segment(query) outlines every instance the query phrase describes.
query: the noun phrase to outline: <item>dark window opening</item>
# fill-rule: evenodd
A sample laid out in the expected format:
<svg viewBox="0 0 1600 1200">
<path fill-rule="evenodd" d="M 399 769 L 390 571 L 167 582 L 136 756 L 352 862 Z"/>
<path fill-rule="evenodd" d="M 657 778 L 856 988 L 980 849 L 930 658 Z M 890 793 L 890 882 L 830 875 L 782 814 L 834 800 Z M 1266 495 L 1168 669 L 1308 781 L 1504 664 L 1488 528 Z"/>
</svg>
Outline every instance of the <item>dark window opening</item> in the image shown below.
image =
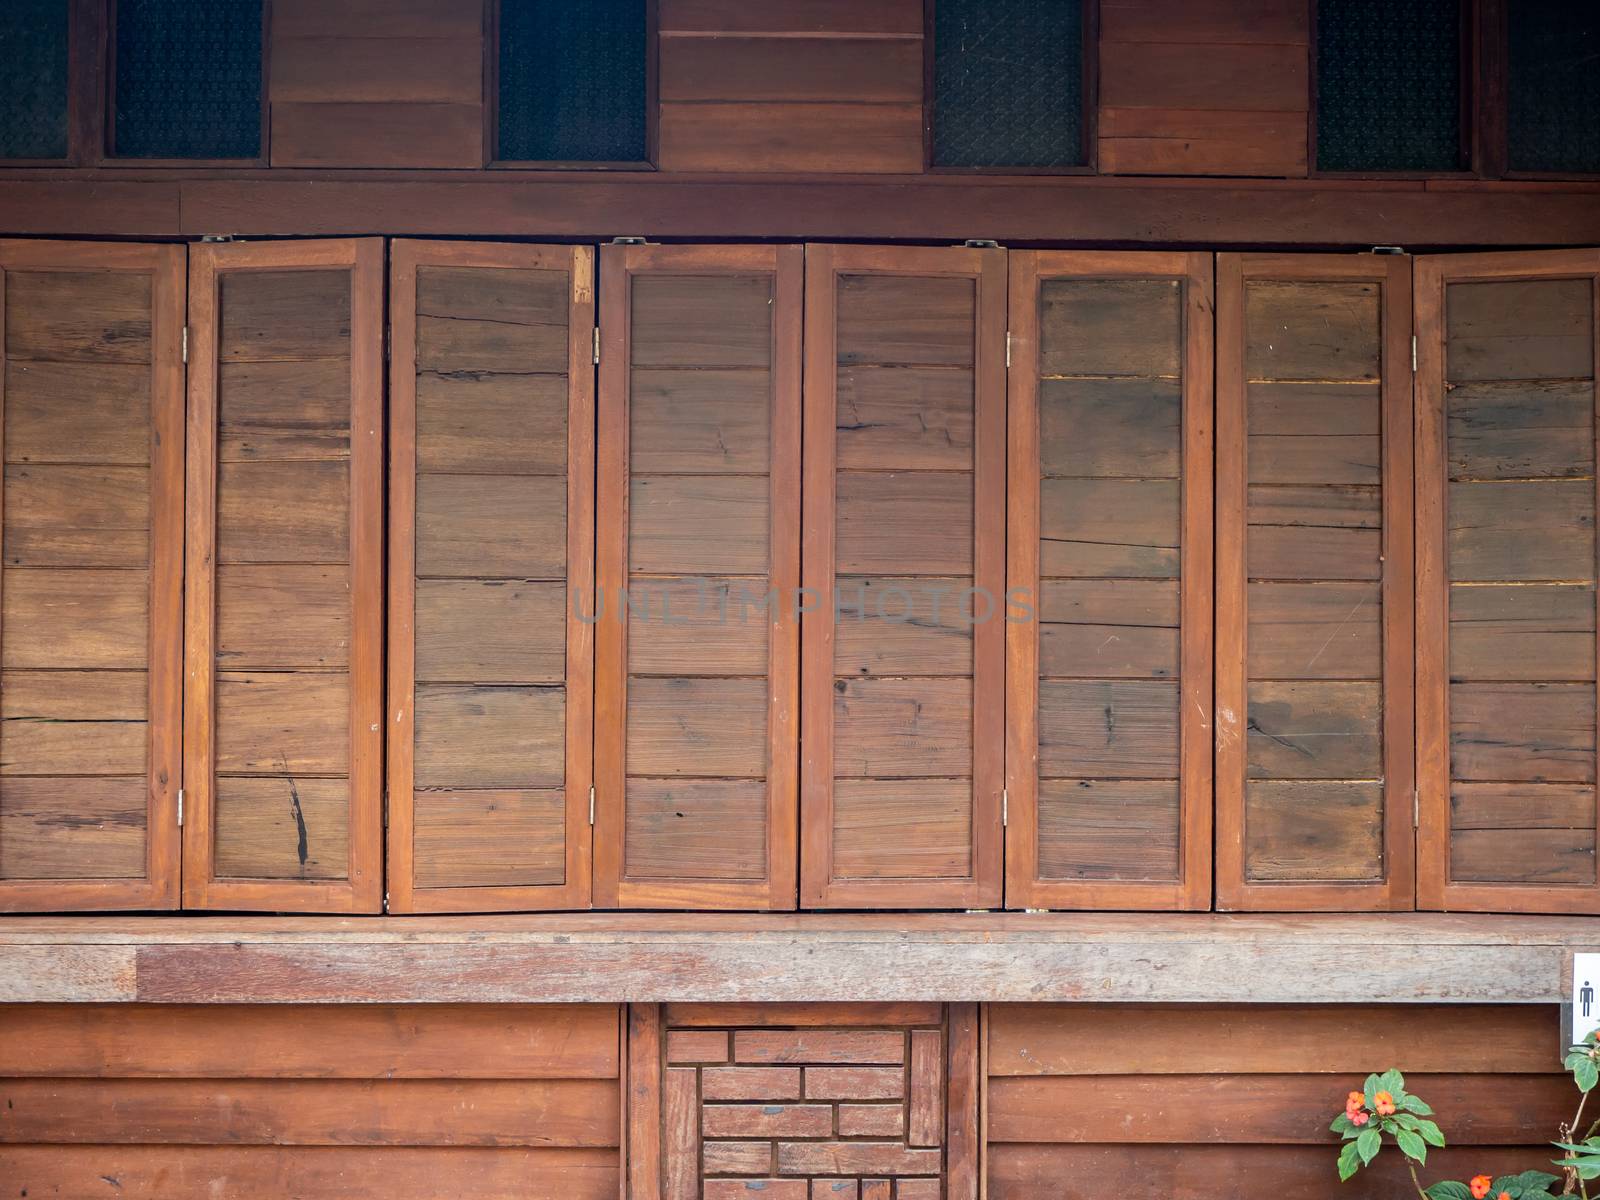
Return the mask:
<svg viewBox="0 0 1600 1200">
<path fill-rule="evenodd" d="M 68 0 L 9 0 L 0 6 L 0 159 L 61 159 L 68 155 Z"/>
<path fill-rule="evenodd" d="M 1508 166 L 1515 171 L 1579 174 L 1600 173 L 1600 7 L 1591 0 L 1520 0 L 1511 8 L 1509 24 Z"/>
</svg>

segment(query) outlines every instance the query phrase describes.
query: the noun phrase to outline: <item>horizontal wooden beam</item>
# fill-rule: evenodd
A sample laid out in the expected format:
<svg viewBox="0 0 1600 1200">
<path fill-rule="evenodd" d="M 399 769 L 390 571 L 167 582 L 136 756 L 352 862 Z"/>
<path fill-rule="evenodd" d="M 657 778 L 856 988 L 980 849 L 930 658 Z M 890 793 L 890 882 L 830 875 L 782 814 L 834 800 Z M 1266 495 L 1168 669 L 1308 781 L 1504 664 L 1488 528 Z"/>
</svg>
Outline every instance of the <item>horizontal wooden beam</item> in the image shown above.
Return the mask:
<svg viewBox="0 0 1600 1200">
<path fill-rule="evenodd" d="M 1051 914 L 717 916 L 579 914 L 575 915 L 449 918 L 11 918 L 0 921 L 0 1002 L 165 1002 L 182 1003 L 831 1001 L 1082 1001 L 1214 1003 L 1554 1003 L 1563 999 L 1573 950 L 1600 950 L 1600 919 L 1417 914 L 1298 916 Z"/>
<path fill-rule="evenodd" d="M 120 170 L 68 172 L 0 170 L 0 235 L 174 237 L 396 234 L 597 239 L 620 234 L 679 239 L 849 239 L 955 241 L 981 236 L 1012 244 L 1095 245 L 1148 244 L 1230 247 L 1404 245 L 1408 250 L 1468 246 L 1568 246 L 1600 243 L 1600 184 L 1398 181 L 973 177 L 951 176 L 726 178 L 639 172 L 193 171 L 160 175 Z"/>
</svg>

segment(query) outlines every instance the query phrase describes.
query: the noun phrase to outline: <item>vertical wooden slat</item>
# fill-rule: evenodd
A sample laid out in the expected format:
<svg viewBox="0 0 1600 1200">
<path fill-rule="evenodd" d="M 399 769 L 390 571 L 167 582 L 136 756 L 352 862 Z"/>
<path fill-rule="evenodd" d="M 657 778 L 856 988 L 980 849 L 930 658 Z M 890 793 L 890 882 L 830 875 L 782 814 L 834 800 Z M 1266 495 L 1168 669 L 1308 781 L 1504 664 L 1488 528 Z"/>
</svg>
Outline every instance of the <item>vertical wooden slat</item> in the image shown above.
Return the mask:
<svg viewBox="0 0 1600 1200">
<path fill-rule="evenodd" d="M 673 1067 L 665 1069 L 662 1093 L 665 1174 L 663 1200 L 697 1200 L 699 1192 L 700 1168 L 698 1071 L 693 1068 Z"/>
<path fill-rule="evenodd" d="M 947 1064 L 948 1086 L 946 1105 L 946 1183 L 949 1200 L 978 1200 L 981 1145 L 979 1123 L 980 1096 L 982 1083 L 979 1060 L 980 1032 L 980 1005 L 956 1002 L 947 1007 Z"/>
<path fill-rule="evenodd" d="M 657 1200 L 663 1196 L 662 1155 L 663 1078 L 661 1005 L 648 1004 L 629 1006 L 626 1061 L 627 1079 L 627 1103 L 625 1113 L 625 1180 L 623 1200 Z"/>
<path fill-rule="evenodd" d="M 806 248 L 805 562 L 802 742 L 802 889 L 804 904 L 815 907 L 990 907 L 1000 903 L 1003 863 L 1000 803 L 1004 777 L 1004 410 L 1006 257 L 1002 251 L 967 248 L 931 249 L 813 245 Z M 838 566 L 838 376 L 843 366 L 873 362 L 875 356 L 948 371 L 957 363 L 970 373 L 972 440 L 970 468 L 971 525 L 951 527 L 926 513 L 928 539 L 914 547 L 900 547 L 879 528 L 874 554 L 898 560 L 894 567 Z M 837 669 L 836 601 L 844 598 L 836 574 L 873 574 L 887 577 L 956 575 L 989 602 L 990 619 L 970 621 L 972 673 L 964 678 L 939 669 L 897 667 L 851 679 Z M 868 765 L 852 783 L 880 787 L 901 806 L 930 785 L 915 775 L 960 776 L 938 779 L 948 800 L 968 818 L 964 868 L 931 867 L 910 876 L 863 861 L 870 852 L 856 846 L 857 871 L 843 870 L 837 860 L 837 753 L 848 735 Z M 948 724 L 949 735 L 907 728 L 903 745 L 862 717 L 843 727 L 834 718 L 839 696 L 848 704 L 855 685 L 882 690 L 889 711 L 913 712 L 912 725 Z M 861 511 L 922 486 L 953 500 L 964 492 L 959 470 L 853 471 L 874 489 Z M 838 294 L 846 280 L 860 292 L 873 325 L 840 331 Z M 907 780 L 873 777 L 870 753 L 914 759 Z M 954 730 L 969 725 L 971 753 L 966 771 L 925 761 L 936 745 L 952 763 L 960 756 Z M 958 309 L 943 310 L 960 280 L 971 284 L 971 317 L 965 334 L 955 335 Z M 911 288 L 918 297 L 907 310 L 896 309 L 887 288 Z M 857 516 L 856 539 L 877 520 Z M 887 850 L 903 850 L 887 835 L 873 843 Z M 878 808 L 882 798 L 857 800 L 857 809 Z M 963 711 L 964 684 L 970 683 L 970 709 Z M 915 830 L 921 817 L 900 827 Z"/>
<path fill-rule="evenodd" d="M 802 252 L 799 247 L 700 247 L 618 246 L 602 248 L 596 575 L 595 900 L 598 907 L 787 909 L 795 906 L 799 666 L 798 634 Z M 767 395 L 766 467 L 710 465 L 682 447 L 633 446 L 636 291 L 654 285 L 688 288 L 699 300 L 677 301 L 651 293 L 651 353 L 673 361 L 643 364 L 678 378 L 691 401 L 702 376 L 743 372 L 748 383 L 760 379 Z M 651 610 L 650 587 L 715 581 L 718 574 L 738 579 L 732 586 L 772 598 L 769 607 L 725 610 L 716 637 L 760 635 L 766 642 L 764 679 L 749 668 L 653 666 L 646 676 L 635 670 L 630 643 L 672 635 L 662 609 Z M 735 809 L 749 825 L 737 852 L 726 827 L 667 839 L 660 812 L 654 834 L 631 805 L 649 789 L 673 799 L 679 815 Z M 689 735 L 652 733 L 694 721 L 707 698 L 721 698 L 761 730 L 759 751 L 733 735 L 717 746 L 742 758 L 736 767 L 706 753 L 706 743 L 729 731 L 716 719 Z M 646 487 L 687 488 L 649 512 L 632 511 L 636 475 Z M 687 554 L 738 562 L 734 570 L 680 564 Z M 752 821 L 747 795 L 728 797 L 757 787 L 766 794 L 759 821 Z M 764 324 L 766 337 L 727 345 L 731 321 L 746 335 Z M 653 843 L 649 865 L 630 861 L 629 847 Z M 719 354 L 764 364 L 737 368 L 707 359 Z M 755 292 L 740 291 L 751 280 L 768 289 L 768 298 L 754 307 Z M 634 467 L 637 452 L 658 455 L 647 471 Z M 721 519 L 738 525 L 720 533 L 702 522 Z M 686 846 L 697 851 L 697 863 L 672 858 Z M 752 514 L 764 491 L 767 519 Z"/>
<path fill-rule="evenodd" d="M 33 327 L 46 314 L 9 295 L 12 272 L 27 272 L 31 279 L 87 279 L 100 273 L 110 293 L 132 278 L 146 277 L 149 289 L 148 332 L 148 542 L 143 566 L 149 579 L 148 635 L 139 661 L 148 681 L 143 707 L 144 791 L 141 868 L 136 877 L 99 879 L 89 870 L 70 879 L 10 878 L 0 880 L 0 911 L 99 909 L 161 909 L 178 907 L 180 878 L 178 812 L 181 741 L 181 582 L 183 575 L 183 369 L 181 343 L 184 315 L 184 252 L 182 247 L 35 242 L 0 242 L 0 460 L 5 458 L 6 365 L 9 330 Z M 17 631 L 0 629 L 7 654 L 47 665 L 69 646 L 60 618 L 55 625 L 56 646 L 28 646 Z M 85 779 L 27 780 L 32 786 L 59 786 L 61 815 L 74 815 L 74 796 L 86 796 Z M 112 329 L 98 349 L 109 350 L 126 331 Z M 0 570 L 0 596 L 10 585 L 14 570 Z M 62 446 L 56 456 L 70 462 L 79 448 Z M 29 351 L 48 360 L 53 348 L 44 343 Z M 0 781 L 0 793 L 23 780 L 14 776 Z M 6 489 L 0 487 L 0 518 Z M 0 844 L 8 835 L 0 821 Z M 88 581 L 91 572 L 73 573 Z"/>
<path fill-rule="evenodd" d="M 592 625 L 578 618 L 579 606 L 593 604 L 594 375 L 592 357 L 594 322 L 593 250 L 588 247 L 554 247 L 399 240 L 392 245 L 392 333 L 390 517 L 389 758 L 390 820 L 388 846 L 390 909 L 400 912 L 474 911 L 588 907 L 591 854 L 588 808 L 591 779 L 593 644 Z M 440 865 L 420 862 L 416 841 L 416 710 L 418 637 L 439 631 L 418 629 L 418 387 L 418 275 L 431 269 L 452 272 L 458 280 L 480 271 L 486 288 L 514 280 L 559 276 L 567 302 L 564 362 L 565 439 L 549 456 L 563 464 L 566 518 L 557 536 L 564 535 L 565 549 L 540 548 L 565 563 L 560 589 L 564 616 L 564 779 L 559 812 L 562 872 L 558 882 L 452 884 L 422 879 L 418 871 Z M 498 344 L 503 335 L 518 351 L 536 332 L 525 327 L 520 335 L 482 334 Z M 462 829 L 464 858 L 471 859 L 471 829 Z M 480 372 L 473 382 L 494 387 L 493 372 Z M 486 829 L 479 836 L 486 842 L 510 835 Z M 491 792 L 487 805 L 498 813 L 502 808 Z M 531 404 L 531 379 L 521 394 Z M 481 438 L 491 431 L 467 430 Z"/>
<path fill-rule="evenodd" d="M 1212 266 L 1209 254 L 1026 252 L 1012 254 L 1008 596 L 1026 615 L 1007 623 L 1007 906 L 1059 908 L 1206 908 L 1210 899 L 1211 826 L 1212 382 Z M 1050 770 L 1053 779 L 1081 774 L 1076 790 L 1104 789 L 1114 826 L 1087 821 L 1065 848 L 1089 852 L 1092 831 L 1110 839 L 1094 871 L 1046 874 L 1041 859 L 1040 744 L 1041 628 L 1045 621 L 1042 555 L 1040 378 L 1055 376 L 1056 386 L 1174 388 L 1178 393 L 1170 453 L 1174 474 L 1176 553 L 1170 565 L 1150 566 L 1139 561 L 1085 563 L 1067 573 L 1127 605 L 1169 583 L 1176 597 L 1171 661 L 1140 660 L 1139 670 L 1084 662 L 1082 646 L 1048 673 L 1103 687 L 1110 700 L 1172 694 L 1171 732 L 1152 732 L 1138 744 L 1142 752 L 1165 760 L 1164 768 L 1121 766 L 1122 751 L 1080 769 L 1074 760 L 1089 744 L 1079 739 Z M 1045 285 L 1053 281 L 1106 289 L 1106 300 L 1132 306 L 1102 329 L 1078 328 L 1069 314 L 1056 314 L 1055 340 L 1068 346 L 1043 363 L 1041 321 Z M 1165 872 L 1118 872 L 1124 858 L 1116 839 L 1138 834 L 1136 809 L 1117 819 L 1114 806 L 1166 788 L 1177 798 L 1170 829 L 1150 829 L 1140 842 L 1163 840 L 1173 849 Z M 1135 489 L 1148 492 L 1166 482 L 1127 475 L 1129 470 L 1159 474 L 1164 468 L 1131 459 L 1093 479 L 1130 490 L 1058 516 L 1079 523 L 1130 508 Z M 1152 314 L 1138 315 L 1140 288 L 1164 297 L 1163 284 L 1174 289 L 1169 328 Z M 1112 429 L 1117 415 L 1109 403 L 1093 410 L 1090 430 Z M 1116 372 L 1086 358 L 1115 342 Z M 1060 554 L 1094 554 L 1093 533 Z M 1093 778 L 1107 770 L 1124 773 L 1132 782 Z M 1124 416 L 1115 427 L 1127 430 L 1137 423 Z"/>
<path fill-rule="evenodd" d="M 285 911 L 374 912 L 382 909 L 382 480 L 383 248 L 379 239 L 198 246 L 191 251 L 188 460 L 186 617 L 184 906 Z M 219 347 L 222 334 L 221 286 L 230 273 L 259 279 L 296 272 L 344 272 L 350 280 L 349 368 L 350 372 L 347 560 L 350 573 L 347 770 L 338 777 L 345 790 L 346 856 L 342 872 L 330 879 L 221 877 L 217 868 L 217 602 Z M 285 755 L 297 746 L 248 747 L 256 758 Z M 299 819 L 301 806 L 293 779 L 284 767 Z M 241 338 L 258 337 L 265 329 L 240 329 Z M 313 502 L 297 495 L 295 512 Z M 254 514 L 287 517 L 288 511 Z"/>
</svg>

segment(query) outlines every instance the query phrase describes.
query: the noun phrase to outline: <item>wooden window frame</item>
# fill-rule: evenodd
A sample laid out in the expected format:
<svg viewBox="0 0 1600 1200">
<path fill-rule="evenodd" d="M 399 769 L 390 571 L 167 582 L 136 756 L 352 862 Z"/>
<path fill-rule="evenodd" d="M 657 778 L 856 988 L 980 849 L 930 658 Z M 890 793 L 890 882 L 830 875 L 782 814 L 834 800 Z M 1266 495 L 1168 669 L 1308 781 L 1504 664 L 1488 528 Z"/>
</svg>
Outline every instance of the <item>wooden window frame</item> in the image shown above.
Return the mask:
<svg viewBox="0 0 1600 1200">
<path fill-rule="evenodd" d="M 184 768 L 187 818 L 183 834 L 184 907 L 298 912 L 375 913 L 383 907 L 383 502 L 384 250 L 382 238 L 192 245 L 189 260 L 189 341 L 185 631 Z M 228 272 L 346 268 L 351 276 L 351 400 L 349 493 L 351 621 L 348 875 L 339 881 L 228 879 L 216 877 L 213 836 L 215 789 L 215 616 L 219 300 L 221 275 Z"/>
<path fill-rule="evenodd" d="M 270 166 L 271 107 L 270 103 L 272 0 L 262 0 L 260 105 L 259 109 L 260 135 L 258 155 L 244 158 L 150 158 L 119 155 L 115 147 L 116 115 L 116 56 L 117 0 L 73 0 L 77 6 L 96 8 L 94 22 L 100 26 L 85 35 L 95 40 L 81 48 L 75 33 L 72 69 L 79 72 L 81 55 L 86 64 L 92 52 L 97 63 L 88 80 L 73 85 L 74 103 L 95 108 L 94 117 L 74 118 L 74 150 L 84 156 L 77 160 L 83 165 L 145 168 L 265 168 Z M 83 23 L 87 28 L 91 19 L 86 17 Z"/>
<path fill-rule="evenodd" d="M 502 0 L 484 0 L 484 26 L 483 107 L 485 168 L 492 170 L 553 170 L 631 172 L 650 172 L 658 169 L 659 133 L 659 46 L 660 42 L 659 0 L 641 0 L 646 9 L 645 138 L 645 157 L 638 160 L 539 160 L 505 159 L 499 156 L 499 108 L 500 17 Z"/>
<path fill-rule="evenodd" d="M 1217 321 L 1216 780 L 1216 897 L 1219 910 L 1294 911 L 1383 911 L 1415 907 L 1414 758 L 1412 611 L 1413 579 L 1412 435 L 1410 350 L 1411 258 L 1401 255 L 1367 256 L 1218 254 Z M 1247 451 L 1244 288 L 1246 280 L 1377 283 L 1383 288 L 1380 311 L 1381 364 L 1383 573 L 1381 582 L 1384 811 L 1382 884 L 1362 882 L 1249 883 L 1244 861 L 1248 674 Z"/>
<path fill-rule="evenodd" d="M 836 333 L 837 281 L 840 274 L 962 278 L 975 282 L 974 367 L 974 584 L 1001 599 L 1005 588 L 1006 326 L 1007 251 L 994 248 L 874 246 L 812 244 L 806 245 L 804 427 L 803 576 L 809 608 L 802 619 L 801 905 L 808 908 L 998 908 L 1003 900 L 1004 865 L 1003 792 L 1005 776 L 1005 647 L 1003 625 L 997 620 L 974 625 L 971 874 L 967 879 L 837 880 L 833 875 L 834 785 L 833 724 L 837 373 Z"/>
<path fill-rule="evenodd" d="M 1180 875 L 1176 881 L 1044 880 L 1038 875 L 1038 619 L 1007 624 L 1006 777 L 1009 817 L 1006 833 L 1006 904 L 1007 908 L 1204 910 L 1210 907 L 1212 891 L 1212 645 L 1213 267 L 1210 253 L 1131 251 L 1016 251 L 1011 254 L 1010 305 L 1012 352 L 1009 387 L 1008 594 L 1024 590 L 1036 607 L 1039 592 L 1040 454 L 1038 423 L 1039 294 L 1042 283 L 1052 279 L 1177 279 L 1183 282 L 1184 373 L 1182 426 L 1179 727 Z"/>
<path fill-rule="evenodd" d="M 596 599 L 606 598 L 596 640 L 595 796 L 595 907 L 794 909 L 796 902 L 796 864 L 799 824 L 797 794 L 800 661 L 799 626 L 795 611 L 800 581 L 801 391 L 801 330 L 804 263 L 800 246 L 670 246 L 636 244 L 603 246 L 600 257 L 600 333 Z M 773 334 L 770 480 L 769 587 L 779 596 L 768 627 L 767 781 L 767 877 L 760 881 L 681 880 L 636 882 L 625 877 L 628 630 L 618 602 L 629 576 L 629 519 L 632 278 L 639 274 L 722 275 L 769 274 L 773 280 Z"/>
<path fill-rule="evenodd" d="M 934 131 L 936 88 L 935 0 L 924 0 L 924 30 L 923 43 L 924 65 L 924 173 L 957 175 L 1056 176 L 1093 175 L 1099 173 L 1098 156 L 1099 71 L 1100 55 L 1100 0 L 1082 0 L 1082 43 L 1080 117 L 1083 163 L 1073 166 L 1055 167 L 991 166 L 968 167 L 939 165 L 934 158 Z"/>
<path fill-rule="evenodd" d="M 184 544 L 183 473 L 184 373 L 182 346 L 185 312 L 185 260 L 182 246 L 97 244 L 38 241 L 0 241 L 0 277 L 8 270 L 82 270 L 148 272 L 152 281 L 151 344 L 150 580 L 148 661 L 147 738 L 146 877 L 142 879 L 92 880 L 0 880 L 0 911 L 143 909 L 176 909 L 180 898 L 179 784 L 182 750 L 182 589 Z M 4 410 L 4 343 L 0 339 L 0 416 Z M 5 327 L 5 292 L 0 278 L 0 331 Z"/>
<path fill-rule="evenodd" d="M 1415 261 L 1416 402 L 1415 406 L 1417 555 L 1416 582 L 1416 658 L 1418 841 L 1417 907 L 1423 910 L 1576 914 L 1600 913 L 1600 877 L 1591 885 L 1491 883 L 1453 883 L 1449 877 L 1452 778 L 1449 691 L 1448 457 L 1443 399 L 1445 376 L 1445 294 L 1449 282 L 1530 279 L 1591 278 L 1595 346 L 1600 354 L 1600 249 L 1419 256 Z M 1600 365 L 1596 363 L 1596 429 L 1600 432 Z M 1596 802 L 1596 834 L 1600 841 L 1600 799 Z"/>
<path fill-rule="evenodd" d="M 594 642 L 592 625 L 578 619 L 572 600 L 575 591 L 592 595 L 594 563 L 594 370 L 592 352 L 595 323 L 594 249 L 590 248 L 395 239 L 390 246 L 390 325 L 391 329 L 388 608 L 388 826 L 387 830 L 388 910 L 400 913 L 432 913 L 582 909 L 590 907 L 592 851 L 588 807 L 593 775 L 593 714 Z M 435 266 L 564 271 L 571 278 L 568 335 L 567 560 L 566 594 L 565 821 L 565 876 L 563 884 L 424 887 L 416 884 L 414 852 L 415 644 L 417 474 L 416 339 L 418 267 Z"/>
</svg>

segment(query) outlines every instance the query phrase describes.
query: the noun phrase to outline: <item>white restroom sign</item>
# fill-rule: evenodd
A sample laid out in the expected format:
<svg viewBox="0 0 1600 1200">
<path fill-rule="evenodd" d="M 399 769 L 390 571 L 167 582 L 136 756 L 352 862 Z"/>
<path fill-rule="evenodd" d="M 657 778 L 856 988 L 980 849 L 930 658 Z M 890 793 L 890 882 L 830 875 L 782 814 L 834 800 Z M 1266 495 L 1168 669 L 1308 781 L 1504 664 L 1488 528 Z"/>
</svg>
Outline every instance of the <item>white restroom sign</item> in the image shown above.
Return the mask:
<svg viewBox="0 0 1600 1200">
<path fill-rule="evenodd" d="M 1600 953 L 1574 953 L 1573 958 L 1573 973 L 1571 989 L 1572 1015 L 1572 1043 L 1581 1042 L 1592 1032 L 1600 1028 Z"/>
</svg>

